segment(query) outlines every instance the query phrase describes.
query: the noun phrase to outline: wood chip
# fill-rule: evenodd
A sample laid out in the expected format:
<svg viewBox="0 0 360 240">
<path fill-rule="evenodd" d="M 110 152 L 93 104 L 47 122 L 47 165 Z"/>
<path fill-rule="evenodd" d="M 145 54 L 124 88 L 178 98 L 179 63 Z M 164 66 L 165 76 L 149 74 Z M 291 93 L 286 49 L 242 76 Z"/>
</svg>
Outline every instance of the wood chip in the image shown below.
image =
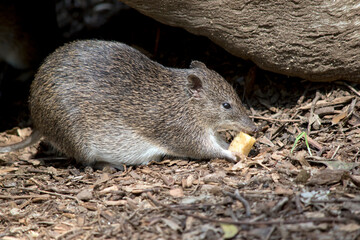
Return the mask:
<svg viewBox="0 0 360 240">
<path fill-rule="evenodd" d="M 336 98 L 330 102 L 326 100 L 321 100 L 316 103 L 316 107 L 318 108 L 319 107 L 331 106 L 339 104 L 342 104 L 348 102 L 354 98 L 354 96 L 343 96 L 345 97 L 340 97 Z M 307 110 L 311 108 L 312 104 L 313 103 L 310 103 L 304 106 L 302 106 L 298 109 L 303 110 Z"/>
<path fill-rule="evenodd" d="M 181 188 L 176 188 L 169 190 L 169 194 L 173 197 L 183 197 L 184 195 L 183 189 Z"/>
</svg>

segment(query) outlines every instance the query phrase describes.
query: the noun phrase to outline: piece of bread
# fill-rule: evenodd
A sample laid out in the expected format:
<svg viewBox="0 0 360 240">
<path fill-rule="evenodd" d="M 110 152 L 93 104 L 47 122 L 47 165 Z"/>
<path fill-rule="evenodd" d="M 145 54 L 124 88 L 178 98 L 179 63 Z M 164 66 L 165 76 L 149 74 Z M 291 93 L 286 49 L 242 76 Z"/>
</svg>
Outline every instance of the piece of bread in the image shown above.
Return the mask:
<svg viewBox="0 0 360 240">
<path fill-rule="evenodd" d="M 232 152 L 238 153 L 242 154 L 246 156 L 248 155 L 252 147 L 256 141 L 255 138 L 254 138 L 247 134 L 242 132 L 241 132 L 235 136 L 228 149 L 229 150 Z"/>
</svg>

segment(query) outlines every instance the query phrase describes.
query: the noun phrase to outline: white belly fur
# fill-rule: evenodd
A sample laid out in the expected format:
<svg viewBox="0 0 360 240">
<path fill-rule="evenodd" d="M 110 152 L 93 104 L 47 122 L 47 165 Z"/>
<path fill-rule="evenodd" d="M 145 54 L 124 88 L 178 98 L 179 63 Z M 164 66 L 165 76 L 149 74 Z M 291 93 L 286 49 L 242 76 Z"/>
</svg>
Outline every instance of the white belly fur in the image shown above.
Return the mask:
<svg viewBox="0 0 360 240">
<path fill-rule="evenodd" d="M 119 141 L 119 138 L 115 137 L 107 140 L 112 140 L 112 144 L 107 144 L 106 139 L 103 139 L 102 143 L 98 144 L 91 144 L 87 152 L 86 150 L 88 159 L 92 159 L 88 163 L 101 162 L 108 163 L 113 166 L 132 165 L 144 165 L 154 160 L 155 161 L 160 160 L 162 156 L 166 155 L 166 151 L 157 146 L 139 138 L 134 139 L 130 139 Z M 122 144 L 116 145 L 116 142 L 121 142 Z"/>
</svg>

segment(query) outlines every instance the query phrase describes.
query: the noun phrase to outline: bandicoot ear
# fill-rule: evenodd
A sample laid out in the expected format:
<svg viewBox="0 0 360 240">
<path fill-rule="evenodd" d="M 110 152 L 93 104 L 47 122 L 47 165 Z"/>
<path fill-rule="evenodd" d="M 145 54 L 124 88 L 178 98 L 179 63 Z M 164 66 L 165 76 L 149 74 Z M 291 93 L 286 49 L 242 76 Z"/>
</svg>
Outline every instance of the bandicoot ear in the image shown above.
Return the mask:
<svg viewBox="0 0 360 240">
<path fill-rule="evenodd" d="M 187 76 L 188 82 L 188 89 L 192 97 L 197 98 L 197 99 L 201 97 L 203 89 L 203 84 L 200 78 L 194 74 L 191 74 Z"/>
<path fill-rule="evenodd" d="M 194 61 L 191 62 L 190 67 L 191 68 L 198 68 L 207 69 L 206 65 L 203 63 L 199 61 L 194 60 Z"/>
</svg>

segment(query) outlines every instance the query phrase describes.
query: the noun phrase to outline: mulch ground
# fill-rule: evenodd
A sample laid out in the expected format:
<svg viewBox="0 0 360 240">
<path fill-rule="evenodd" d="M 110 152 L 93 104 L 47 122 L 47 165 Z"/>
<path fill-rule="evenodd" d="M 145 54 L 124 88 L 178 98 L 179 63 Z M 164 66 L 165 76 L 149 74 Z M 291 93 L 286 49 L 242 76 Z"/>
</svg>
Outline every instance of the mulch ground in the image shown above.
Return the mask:
<svg viewBox="0 0 360 240">
<path fill-rule="evenodd" d="M 205 62 L 233 83 L 252 117 L 261 130 L 255 136 L 257 140 L 248 157 L 243 157 L 236 163 L 230 163 L 222 159 L 213 159 L 201 161 L 165 158 L 162 162 L 153 162 L 146 166 L 126 167 L 123 172 L 108 168 L 96 170 L 78 165 L 73 161 L 55 153 L 47 146 L 41 143 L 19 151 L 0 155 L 0 239 L 265 239 L 360 239 L 360 85 L 340 82 L 330 83 L 313 83 L 266 72 L 241 62 L 202 38 L 193 37 L 186 33 L 171 37 L 174 30 L 163 26 L 155 28 L 156 57 L 151 56 L 168 66 L 188 66 L 189 59 L 196 58 Z M 3 95 L 7 98 L 1 104 L 0 128 L 9 130 L 0 133 L 0 145 L 8 144 L 20 141 L 30 134 L 31 130 L 26 109 L 26 90 L 20 90 L 15 83 L 11 90 Z M 182 45 L 174 45 L 174 38 L 182 39 Z M 150 52 L 155 49 L 142 46 Z"/>
<path fill-rule="evenodd" d="M 319 84 L 299 81 L 291 84 L 295 91 L 288 91 L 289 86 L 280 82 L 265 81 L 262 86 L 254 84 L 252 97 L 248 99 L 253 119 L 263 129 L 256 135 L 257 141 L 249 157 L 241 159 L 235 164 L 218 158 L 205 161 L 177 160 L 165 159 L 147 166 L 129 167 L 122 171 L 107 169 L 94 171 L 91 167 L 84 168 L 69 160 L 43 153 L 44 147 L 33 146 L 20 151 L 7 154 L 0 154 L 0 237 L 6 239 L 222 239 L 360 239 L 360 174 L 359 169 L 360 147 L 360 97 L 355 88 L 348 84 Z M 11 130 L 0 135 L 0 143 L 5 144 L 19 141 L 30 133 L 30 128 Z M 303 135 L 291 153 L 296 138 L 302 131 L 307 132 L 308 150 Z"/>
</svg>

